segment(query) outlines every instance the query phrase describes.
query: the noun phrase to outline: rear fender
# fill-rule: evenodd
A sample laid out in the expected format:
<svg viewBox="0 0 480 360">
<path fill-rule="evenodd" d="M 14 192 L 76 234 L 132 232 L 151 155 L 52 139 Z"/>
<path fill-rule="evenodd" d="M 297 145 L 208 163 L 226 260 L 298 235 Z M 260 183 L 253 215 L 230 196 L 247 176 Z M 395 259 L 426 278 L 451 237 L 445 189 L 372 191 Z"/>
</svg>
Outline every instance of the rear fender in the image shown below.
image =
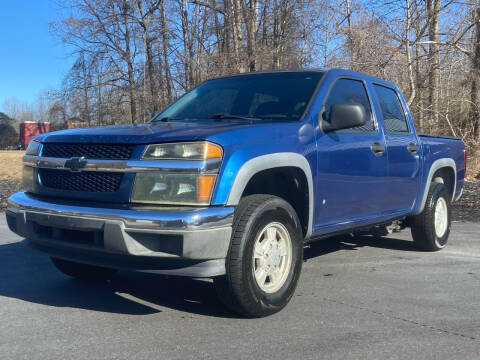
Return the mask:
<svg viewBox="0 0 480 360">
<path fill-rule="evenodd" d="M 420 206 L 415 210 L 414 214 L 418 214 L 422 212 L 425 206 L 425 205 L 430 187 L 431 182 L 434 180 L 433 177 L 436 172 L 440 169 L 445 168 L 452 168 L 454 172 L 454 177 L 453 181 L 454 181 L 451 201 L 453 202 L 455 199 L 457 176 L 456 165 L 455 161 L 451 158 L 442 158 L 434 161 L 430 168 L 424 185 L 424 189 L 419 201 Z"/>
</svg>

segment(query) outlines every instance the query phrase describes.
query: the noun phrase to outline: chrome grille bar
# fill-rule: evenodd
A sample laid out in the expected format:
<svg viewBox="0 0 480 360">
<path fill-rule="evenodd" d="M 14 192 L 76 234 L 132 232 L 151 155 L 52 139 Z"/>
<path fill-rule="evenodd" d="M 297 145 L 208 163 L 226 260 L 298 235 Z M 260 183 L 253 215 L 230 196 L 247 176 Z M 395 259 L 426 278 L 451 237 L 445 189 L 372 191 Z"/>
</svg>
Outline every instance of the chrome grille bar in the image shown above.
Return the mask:
<svg viewBox="0 0 480 360">
<path fill-rule="evenodd" d="M 201 173 L 217 173 L 221 164 L 221 160 L 217 159 L 202 161 L 198 161 L 180 160 L 176 161 L 170 160 L 156 160 L 152 161 L 142 160 L 104 160 L 84 159 L 85 163 L 81 171 L 119 172 L 146 172 L 159 171 Z M 24 155 L 23 160 L 24 166 L 49 169 L 68 170 L 72 170 L 64 164 L 71 159 L 63 158 L 54 158 L 28 155 Z"/>
</svg>

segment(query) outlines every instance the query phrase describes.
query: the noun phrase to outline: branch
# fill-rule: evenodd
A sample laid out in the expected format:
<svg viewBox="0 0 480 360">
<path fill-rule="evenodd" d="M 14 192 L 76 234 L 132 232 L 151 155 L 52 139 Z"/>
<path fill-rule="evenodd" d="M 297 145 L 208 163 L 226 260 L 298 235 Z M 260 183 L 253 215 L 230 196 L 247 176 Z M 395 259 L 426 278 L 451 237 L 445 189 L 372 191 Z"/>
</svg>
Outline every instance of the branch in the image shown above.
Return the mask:
<svg viewBox="0 0 480 360">
<path fill-rule="evenodd" d="M 466 49 L 462 47 L 455 42 L 435 41 L 419 41 L 421 42 L 416 42 L 413 44 L 427 45 L 431 44 L 444 45 L 452 46 L 462 52 L 468 55 L 472 55 L 472 51 Z"/>
<path fill-rule="evenodd" d="M 217 12 L 220 13 L 225 16 L 226 14 L 226 12 L 222 9 L 215 7 L 210 4 L 196 0 L 192 0 L 191 3 L 197 5 L 205 7 Z"/>
</svg>

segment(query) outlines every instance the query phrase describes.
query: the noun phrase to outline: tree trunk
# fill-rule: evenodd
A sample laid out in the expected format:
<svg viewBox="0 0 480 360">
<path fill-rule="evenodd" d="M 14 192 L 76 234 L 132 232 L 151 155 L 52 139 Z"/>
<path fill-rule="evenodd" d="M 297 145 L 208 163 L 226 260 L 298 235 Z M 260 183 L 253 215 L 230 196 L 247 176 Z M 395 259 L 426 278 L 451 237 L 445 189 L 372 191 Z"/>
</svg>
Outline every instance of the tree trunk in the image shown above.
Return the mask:
<svg viewBox="0 0 480 360">
<path fill-rule="evenodd" d="M 143 30 L 143 37 L 145 50 L 146 62 L 146 67 L 144 76 L 148 79 L 149 85 L 150 99 L 149 103 L 150 111 L 155 111 L 159 109 L 159 102 L 158 93 L 156 87 L 156 83 L 154 73 L 154 59 L 153 52 L 152 48 L 153 40 L 150 35 L 150 25 L 149 23 L 150 13 L 146 14 L 145 13 L 142 0 L 137 0 L 136 2 L 141 18 L 139 22 Z"/>
<path fill-rule="evenodd" d="M 418 128 L 419 132 L 424 132 L 424 105 L 423 100 L 424 88 L 423 77 L 421 71 L 421 53 L 422 49 L 420 44 L 416 43 L 415 46 L 415 69 L 416 87 L 417 91 L 416 95 L 417 99 L 416 104 L 417 110 L 416 114 L 418 118 Z M 422 18 L 419 16 L 417 16 L 415 22 L 415 35 L 416 39 L 420 39 L 422 30 Z"/>
<path fill-rule="evenodd" d="M 347 47 L 350 57 L 350 66 L 352 70 L 356 70 L 356 64 L 357 58 L 355 53 L 354 44 L 353 33 L 353 29 L 351 17 L 351 9 L 350 2 L 349 0 L 345 0 L 345 6 L 347 25 Z"/>
<path fill-rule="evenodd" d="M 127 66 L 128 82 L 128 87 L 130 102 L 131 123 L 133 124 L 137 123 L 136 93 L 136 88 L 134 72 L 133 61 L 131 57 L 130 40 L 130 33 L 128 19 L 129 19 L 127 11 L 128 4 L 124 0 L 123 5 L 124 6 L 123 13 L 123 18 L 125 34 L 124 40 L 125 42 L 125 49 L 123 58 Z"/>
<path fill-rule="evenodd" d="M 434 131 L 439 131 L 439 96 L 440 74 L 439 36 L 438 26 L 441 4 L 441 0 L 426 0 L 426 8 L 428 27 L 429 46 L 428 59 L 428 66 L 429 94 L 428 98 L 431 115 L 430 117 L 432 126 Z"/>
<path fill-rule="evenodd" d="M 166 86 L 164 74 L 163 57 L 161 46 L 157 46 L 158 58 L 158 80 L 159 88 L 158 87 L 159 94 L 159 109 L 164 108 L 166 104 Z"/>
<path fill-rule="evenodd" d="M 213 12 L 215 31 L 214 31 L 216 39 L 218 55 L 219 55 L 220 64 L 220 72 L 223 73 L 224 63 L 225 41 L 224 36 L 222 36 L 222 34 L 220 22 L 218 16 L 218 11 L 213 11 Z M 216 9 L 217 7 L 216 0 L 210 0 L 210 5 L 212 9 Z"/>
<path fill-rule="evenodd" d="M 256 42 L 258 22 L 258 0 L 251 0 L 249 4 L 244 1 L 242 1 L 244 20 L 246 25 L 247 33 L 247 47 L 248 67 L 249 71 L 256 71 Z"/>
<path fill-rule="evenodd" d="M 85 63 L 85 58 L 83 52 L 81 56 L 82 78 L 82 87 L 84 102 L 84 111 L 86 118 L 88 126 L 91 126 L 91 117 L 89 104 L 88 91 L 89 86 L 88 81 L 87 67 Z"/>
<path fill-rule="evenodd" d="M 413 70 L 413 63 L 411 57 L 410 41 L 411 23 L 411 5 L 409 0 L 405 0 L 406 10 L 406 16 L 405 39 L 405 46 L 407 61 L 407 65 L 409 81 L 410 91 L 410 95 L 407 101 L 407 105 L 410 106 L 414 100 L 416 96 L 416 91 L 414 75 Z"/>
<path fill-rule="evenodd" d="M 224 19 L 223 36 L 225 43 L 225 52 L 226 56 L 225 61 L 227 67 L 232 61 L 232 53 L 231 55 L 232 47 L 232 37 L 231 37 L 233 25 L 232 24 L 232 20 L 230 15 L 231 13 L 230 11 L 232 8 L 230 0 L 223 0 L 224 12 Z"/>
<path fill-rule="evenodd" d="M 185 90 L 190 89 L 191 85 L 191 69 L 190 67 L 191 63 L 189 46 L 190 40 L 189 31 L 188 12 L 187 7 L 188 5 L 186 0 L 181 0 L 181 4 L 180 8 L 181 12 L 182 28 L 184 56 L 184 60 L 183 62 L 184 68 L 185 86 Z"/>
<path fill-rule="evenodd" d="M 279 51 L 280 43 L 280 26 L 279 11 L 279 7 L 278 0 L 274 0 L 273 19 L 273 52 L 272 65 L 273 69 L 278 69 L 280 66 Z"/>
<path fill-rule="evenodd" d="M 100 76 L 100 73 L 97 73 L 97 82 L 96 86 L 97 98 L 97 121 L 99 125 L 106 125 L 102 122 L 104 121 L 103 116 L 103 109 L 102 88 Z"/>
<path fill-rule="evenodd" d="M 475 140 L 480 141 L 480 111 L 479 107 L 480 105 L 479 100 L 478 89 L 480 81 L 480 3 L 475 10 L 474 18 L 475 24 L 475 43 L 474 50 L 472 58 L 471 75 L 471 94 L 470 117 L 472 121 L 473 125 L 473 135 Z"/>
<path fill-rule="evenodd" d="M 233 22 L 232 26 L 233 30 L 233 43 L 235 58 L 237 65 L 237 70 L 241 72 L 245 71 L 244 65 L 240 53 L 240 47 L 242 43 L 242 24 L 241 7 L 240 0 L 232 0 L 232 7 L 233 19 L 232 17 Z"/>
<path fill-rule="evenodd" d="M 168 103 L 172 102 L 172 85 L 170 69 L 168 55 L 168 48 L 169 50 L 167 32 L 168 30 L 165 13 L 165 4 L 164 0 L 162 0 L 160 6 L 160 13 L 162 25 L 162 43 L 164 62 L 163 60 L 164 66 L 165 76 L 167 96 Z"/>
</svg>

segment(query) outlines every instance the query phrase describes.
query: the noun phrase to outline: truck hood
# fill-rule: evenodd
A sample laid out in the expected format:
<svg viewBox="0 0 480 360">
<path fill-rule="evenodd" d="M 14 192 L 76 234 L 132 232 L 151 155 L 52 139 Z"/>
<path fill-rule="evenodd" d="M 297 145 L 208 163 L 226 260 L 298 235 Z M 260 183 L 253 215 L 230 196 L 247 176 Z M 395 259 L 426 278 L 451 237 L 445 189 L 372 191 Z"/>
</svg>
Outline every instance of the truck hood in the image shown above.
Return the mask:
<svg viewBox="0 0 480 360">
<path fill-rule="evenodd" d="M 42 134 L 36 137 L 39 140 L 44 143 L 121 143 L 142 144 L 181 141 L 186 141 L 203 140 L 218 133 L 227 132 L 235 129 L 261 125 L 253 125 L 249 122 L 243 121 L 225 121 L 204 120 L 192 122 L 156 122 L 134 125 L 126 125 L 71 129 Z"/>
</svg>

